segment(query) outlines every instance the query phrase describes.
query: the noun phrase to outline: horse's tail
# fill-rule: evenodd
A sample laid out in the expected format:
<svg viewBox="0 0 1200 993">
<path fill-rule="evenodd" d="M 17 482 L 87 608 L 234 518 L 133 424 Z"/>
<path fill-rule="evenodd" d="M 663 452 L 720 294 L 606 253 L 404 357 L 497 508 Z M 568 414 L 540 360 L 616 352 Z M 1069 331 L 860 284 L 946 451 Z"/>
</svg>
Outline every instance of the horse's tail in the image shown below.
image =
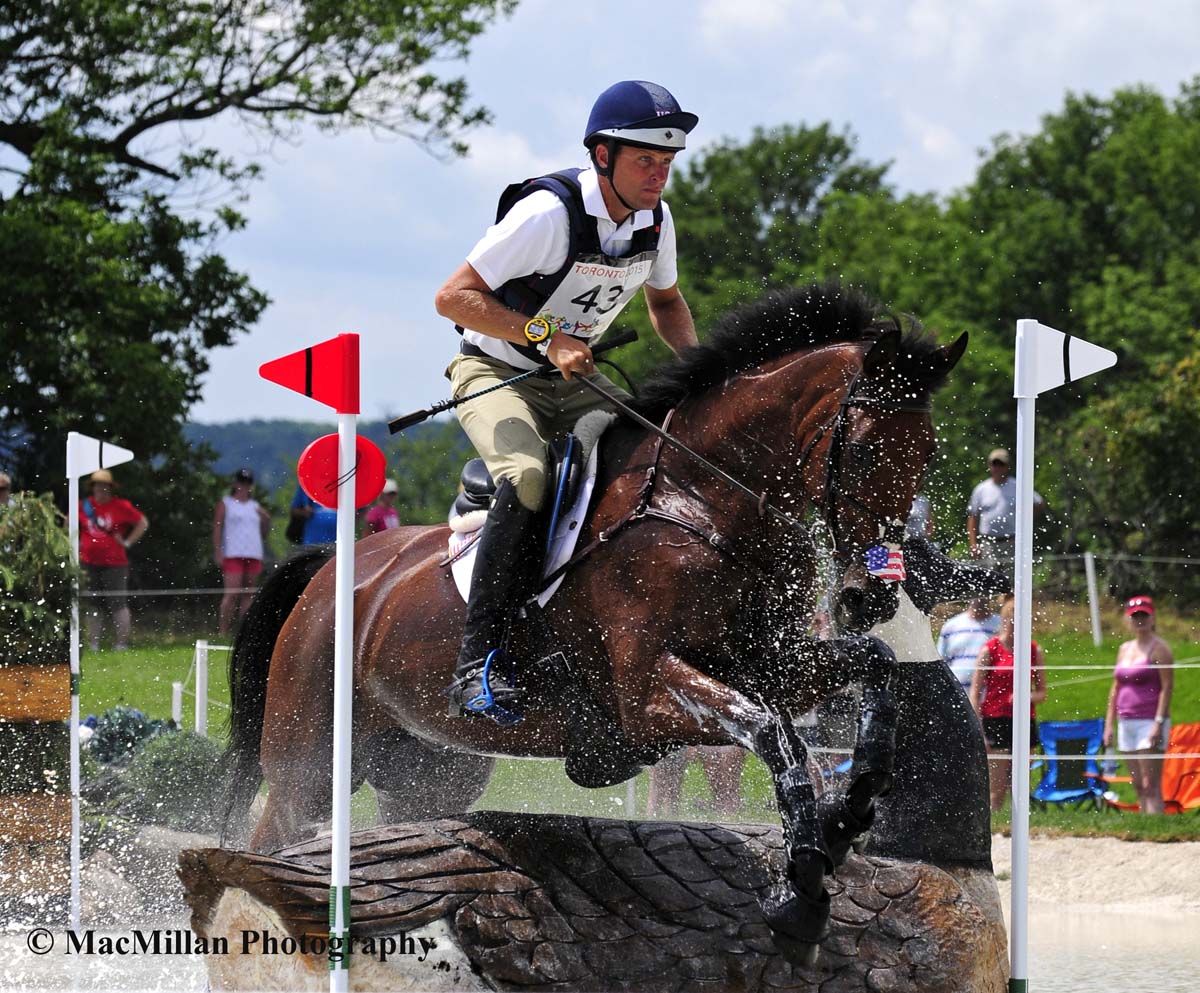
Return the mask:
<svg viewBox="0 0 1200 993">
<path fill-rule="evenodd" d="M 255 596 L 239 628 L 229 662 L 230 717 L 228 746 L 221 759 L 221 782 L 226 784 L 218 812 L 223 845 L 228 836 L 240 834 L 261 782 L 260 747 L 263 728 L 269 667 L 277 638 L 286 620 L 314 575 L 332 555 L 331 550 L 321 548 L 300 553 L 289 559 L 275 571 Z"/>
</svg>

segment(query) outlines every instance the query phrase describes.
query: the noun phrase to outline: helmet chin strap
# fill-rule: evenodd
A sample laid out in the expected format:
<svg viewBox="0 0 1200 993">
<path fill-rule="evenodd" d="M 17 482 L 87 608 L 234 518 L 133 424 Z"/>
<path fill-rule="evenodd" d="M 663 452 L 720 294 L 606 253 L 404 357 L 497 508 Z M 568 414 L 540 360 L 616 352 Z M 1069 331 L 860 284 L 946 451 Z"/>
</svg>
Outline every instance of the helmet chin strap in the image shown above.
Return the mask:
<svg viewBox="0 0 1200 993">
<path fill-rule="evenodd" d="M 613 169 L 618 146 L 617 140 L 610 137 L 604 143 L 608 153 L 608 165 L 602 168 L 599 164 L 594 149 L 591 157 L 598 175 L 609 179 L 611 189 L 622 205 L 632 212 L 636 212 L 638 208 L 628 202 L 621 194 L 615 184 Z"/>
</svg>

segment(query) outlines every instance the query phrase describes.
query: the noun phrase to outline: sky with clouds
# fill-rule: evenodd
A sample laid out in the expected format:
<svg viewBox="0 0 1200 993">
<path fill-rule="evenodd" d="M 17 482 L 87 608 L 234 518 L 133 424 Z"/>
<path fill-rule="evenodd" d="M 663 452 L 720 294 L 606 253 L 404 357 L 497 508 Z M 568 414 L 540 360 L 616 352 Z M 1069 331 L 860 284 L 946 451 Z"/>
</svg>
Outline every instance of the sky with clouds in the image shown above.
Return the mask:
<svg viewBox="0 0 1200 993">
<path fill-rule="evenodd" d="M 380 418 L 427 406 L 449 395 L 442 373 L 459 340 L 433 309 L 433 295 L 491 221 L 500 189 L 523 177 L 585 162 L 581 136 L 592 101 L 603 88 L 622 78 L 659 81 L 700 118 L 692 149 L 726 137 L 744 141 L 756 126 L 829 122 L 852 129 L 867 160 L 893 163 L 887 178 L 901 191 L 947 193 L 968 183 L 993 135 L 1034 133 L 1042 116 L 1060 109 L 1067 91 L 1107 96 L 1120 87 L 1143 82 L 1170 97 L 1200 71 L 1200 5 L 1188 0 L 1149 0 L 1141 5 L 1110 0 L 885 0 L 851 3 L 836 0 L 614 0 L 592 5 L 549 0 L 522 0 L 516 11 L 477 39 L 468 63 L 440 68 L 465 75 L 475 99 L 493 111 L 493 124 L 470 133 L 471 156 L 447 162 L 404 140 L 380 140 L 366 133 L 304 134 L 296 144 L 278 144 L 263 158 L 264 174 L 242 207 L 250 223 L 218 248 L 274 301 L 256 327 L 230 348 L 216 350 L 193 421 L 217 422 L 264 416 L 324 420 L 333 412 L 257 378 L 260 363 L 346 331 L 361 334 L 363 416 Z M 250 144 L 234 133 L 226 147 Z M 687 218 L 676 218 L 685 239 Z"/>
</svg>

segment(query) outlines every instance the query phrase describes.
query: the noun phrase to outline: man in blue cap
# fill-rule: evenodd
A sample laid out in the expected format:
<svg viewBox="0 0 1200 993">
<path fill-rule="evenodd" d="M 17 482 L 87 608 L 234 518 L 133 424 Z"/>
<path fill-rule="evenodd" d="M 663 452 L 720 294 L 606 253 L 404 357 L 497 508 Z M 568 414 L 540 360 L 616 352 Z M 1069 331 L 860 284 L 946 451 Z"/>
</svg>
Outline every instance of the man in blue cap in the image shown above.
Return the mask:
<svg viewBox="0 0 1200 993">
<path fill-rule="evenodd" d="M 624 400 L 628 395 L 596 372 L 591 348 L 641 288 L 653 327 L 674 353 L 697 344 L 691 313 L 677 286 L 675 229 L 669 209 L 661 198 L 674 159 L 697 122 L 664 87 L 646 81 L 622 81 L 604 90 L 593 106 L 584 136 L 592 167 L 563 171 L 510 186 L 501 197 L 496 221 L 436 295 L 436 307 L 462 334 L 462 346 L 446 371 L 456 398 L 484 390 L 531 369 L 554 366 L 563 376 L 534 377 L 458 406 L 458 418 L 495 480 L 496 490 L 476 552 L 464 634 L 449 695 L 451 714 L 488 712 L 495 702 L 513 714 L 516 693 L 493 677 L 492 664 L 503 637 L 512 583 L 521 566 L 522 535 L 545 497 L 548 441 L 604 402 L 572 379 L 585 376 Z"/>
</svg>

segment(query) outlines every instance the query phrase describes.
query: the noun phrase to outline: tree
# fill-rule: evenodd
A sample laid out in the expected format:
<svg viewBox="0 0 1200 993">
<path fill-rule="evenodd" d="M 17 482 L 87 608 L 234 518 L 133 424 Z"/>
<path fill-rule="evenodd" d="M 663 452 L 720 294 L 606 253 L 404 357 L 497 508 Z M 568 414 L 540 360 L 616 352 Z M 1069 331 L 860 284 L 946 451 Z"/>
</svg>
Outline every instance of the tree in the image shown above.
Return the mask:
<svg viewBox="0 0 1200 993">
<path fill-rule="evenodd" d="M 700 332 L 731 307 L 757 297 L 771 284 L 794 284 L 812 279 L 820 272 L 822 221 L 831 204 L 848 193 L 884 194 L 887 165 L 874 165 L 856 156 L 854 135 L 825 123 L 812 127 L 787 125 L 773 129 L 757 128 L 743 145 L 728 138 L 679 160 L 667 195 L 678 230 L 680 284 Z M 669 353 L 653 333 L 641 298 L 623 313 L 623 322 L 638 328 L 642 341 L 611 356 L 637 379 L 668 357 Z"/>
<path fill-rule="evenodd" d="M 434 73 L 431 63 L 466 56 L 470 42 L 491 19 L 512 9 L 513 0 L 327 2 L 323 0 L 244 0 L 216 6 L 172 0 L 133 7 L 110 0 L 16 0 L 0 10 L 0 140 L 9 150 L 3 167 L 12 180 L 0 208 L 0 424 L 11 448 L 3 456 L 25 487 L 60 485 L 65 432 L 77 426 L 135 450 L 140 463 L 129 468 L 130 490 L 154 522 L 146 553 L 193 568 L 205 538 L 188 503 L 209 503 L 211 483 L 189 484 L 205 459 L 188 453 L 179 429 L 207 368 L 206 354 L 253 326 L 268 300 L 214 250 L 218 240 L 245 223 L 233 207 L 259 169 L 196 142 L 195 123 L 233 116 L 268 139 L 294 136 L 305 121 L 333 130 L 361 126 L 410 138 L 439 153 L 460 153 L 465 131 L 487 118 L 483 109 L 470 106 L 464 81 Z"/>
</svg>

